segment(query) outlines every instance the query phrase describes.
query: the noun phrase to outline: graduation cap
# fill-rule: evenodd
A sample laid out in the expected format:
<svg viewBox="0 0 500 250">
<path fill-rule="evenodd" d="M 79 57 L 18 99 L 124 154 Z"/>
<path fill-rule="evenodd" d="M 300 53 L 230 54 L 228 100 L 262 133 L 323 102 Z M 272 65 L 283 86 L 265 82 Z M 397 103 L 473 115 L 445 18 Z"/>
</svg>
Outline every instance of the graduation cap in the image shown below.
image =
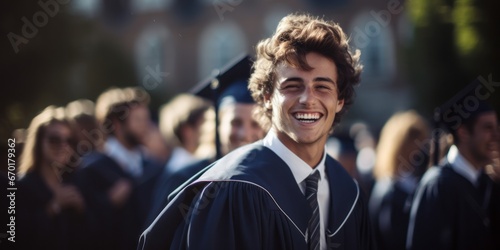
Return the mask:
<svg viewBox="0 0 500 250">
<path fill-rule="evenodd" d="M 190 93 L 212 101 L 215 109 L 215 129 L 216 159 L 218 159 L 222 156 L 220 146 L 220 141 L 218 129 L 219 123 L 219 108 L 229 103 L 255 103 L 248 89 L 248 80 L 251 76 L 253 60 L 248 54 L 242 54 L 220 69 L 215 69 L 212 75 L 198 83 L 189 91 Z"/>
<path fill-rule="evenodd" d="M 463 124 L 467 124 L 474 121 L 478 116 L 484 113 L 494 111 L 494 109 L 483 99 L 487 99 L 477 90 L 481 88 L 480 80 L 476 79 L 442 105 L 434 110 L 434 124 L 435 128 L 442 128 L 455 135 L 457 129 Z M 439 141 L 440 133 L 439 129 L 433 131 L 434 145 L 434 155 L 433 164 L 437 165 L 439 161 Z"/>
</svg>

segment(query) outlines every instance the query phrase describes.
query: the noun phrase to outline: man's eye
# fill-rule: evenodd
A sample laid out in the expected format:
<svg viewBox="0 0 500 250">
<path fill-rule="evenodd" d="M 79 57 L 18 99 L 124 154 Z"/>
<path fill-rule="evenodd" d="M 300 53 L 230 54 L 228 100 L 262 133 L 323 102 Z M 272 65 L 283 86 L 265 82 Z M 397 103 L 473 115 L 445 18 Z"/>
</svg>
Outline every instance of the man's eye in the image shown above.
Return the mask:
<svg viewBox="0 0 500 250">
<path fill-rule="evenodd" d="M 282 88 L 284 89 L 296 89 L 300 87 L 297 85 L 287 85 Z"/>
<path fill-rule="evenodd" d="M 331 87 L 327 85 L 318 85 L 317 88 L 319 89 L 323 89 L 327 90 L 331 89 Z"/>
<path fill-rule="evenodd" d="M 243 123 L 240 119 L 236 119 L 231 121 L 231 126 L 234 127 L 241 127 Z"/>
</svg>

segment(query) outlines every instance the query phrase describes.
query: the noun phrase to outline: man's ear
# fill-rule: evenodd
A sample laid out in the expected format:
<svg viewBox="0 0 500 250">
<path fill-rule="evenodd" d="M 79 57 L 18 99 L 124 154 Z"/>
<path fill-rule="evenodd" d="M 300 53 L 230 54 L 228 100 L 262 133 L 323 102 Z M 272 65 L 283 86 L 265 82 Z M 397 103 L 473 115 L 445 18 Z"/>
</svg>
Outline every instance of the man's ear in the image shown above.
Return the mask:
<svg viewBox="0 0 500 250">
<path fill-rule="evenodd" d="M 271 94 L 266 93 L 265 95 L 264 93 L 264 105 L 267 110 L 270 110 L 272 108 L 271 99 Z"/>
<path fill-rule="evenodd" d="M 117 132 L 114 134 L 119 133 L 121 133 L 123 130 L 124 125 L 125 127 L 125 122 L 123 121 L 118 120 L 120 119 L 114 118 L 113 117 L 112 121 L 114 132 Z"/>
<path fill-rule="evenodd" d="M 190 125 L 185 124 L 180 127 L 180 133 L 183 138 L 189 137 L 194 131 L 194 128 Z"/>
<path fill-rule="evenodd" d="M 342 100 L 337 100 L 337 102 L 336 113 L 340 112 L 342 109 L 344 105 L 344 99 L 340 99 Z"/>
<path fill-rule="evenodd" d="M 469 131 L 468 130 L 464 125 L 460 125 L 457 129 L 457 134 L 461 142 L 462 141 L 467 141 L 470 136 L 471 136 Z"/>
</svg>

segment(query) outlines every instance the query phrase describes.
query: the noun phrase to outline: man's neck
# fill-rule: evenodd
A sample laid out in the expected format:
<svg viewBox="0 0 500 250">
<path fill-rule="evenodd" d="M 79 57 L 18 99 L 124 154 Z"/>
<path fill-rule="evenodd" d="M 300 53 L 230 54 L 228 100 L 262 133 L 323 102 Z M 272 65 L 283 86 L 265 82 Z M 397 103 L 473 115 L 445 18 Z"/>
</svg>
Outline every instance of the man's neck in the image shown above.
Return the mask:
<svg viewBox="0 0 500 250">
<path fill-rule="evenodd" d="M 124 148 L 130 151 L 132 151 L 137 147 L 129 143 L 128 142 L 123 135 L 116 135 L 115 138 Z"/>
<path fill-rule="evenodd" d="M 291 151 L 310 166 L 314 168 L 320 163 L 324 153 L 324 143 L 322 147 L 319 147 L 320 144 L 317 143 L 311 144 L 298 143 L 294 142 L 290 143 L 286 143 L 286 141 L 290 142 L 292 140 L 286 136 L 282 136 L 282 133 L 277 133 L 278 139 Z"/>
<path fill-rule="evenodd" d="M 478 171 L 482 170 L 487 164 L 486 162 L 476 160 L 476 159 L 469 150 L 465 149 L 464 146 L 458 145 L 457 146 L 458 150 L 460 154 L 466 160 L 472 165 L 472 167 Z"/>
</svg>

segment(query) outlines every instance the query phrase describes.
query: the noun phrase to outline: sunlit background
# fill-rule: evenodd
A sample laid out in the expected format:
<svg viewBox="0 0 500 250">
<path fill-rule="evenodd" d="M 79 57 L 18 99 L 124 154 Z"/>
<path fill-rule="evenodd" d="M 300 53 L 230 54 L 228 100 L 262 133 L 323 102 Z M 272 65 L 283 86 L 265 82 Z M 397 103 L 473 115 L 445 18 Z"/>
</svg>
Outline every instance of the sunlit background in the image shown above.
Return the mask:
<svg viewBox="0 0 500 250">
<path fill-rule="evenodd" d="M 103 91 L 112 86 L 142 86 L 152 95 L 151 112 L 155 118 L 159 106 L 177 94 L 184 92 L 218 68 L 242 53 L 254 54 L 254 46 L 258 41 L 271 35 L 281 17 L 294 12 L 307 12 L 338 22 L 351 37 L 351 45 L 361 50 L 364 71 L 355 104 L 339 129 L 345 129 L 355 122 L 364 121 L 376 133 L 393 112 L 413 108 L 431 120 L 433 110 L 450 98 L 475 79 L 489 81 L 490 101 L 500 111 L 500 66 L 500 9 L 496 0 L 415 0 L 411 1 L 385 0 L 171 0 L 42 0 L 38 1 L 5 1 L 0 11 L 2 34 L 0 60 L 1 97 L 0 134 L 4 143 L 14 129 L 26 127 L 33 116 L 49 105 L 62 105 L 79 98 L 94 100 Z"/>
</svg>

